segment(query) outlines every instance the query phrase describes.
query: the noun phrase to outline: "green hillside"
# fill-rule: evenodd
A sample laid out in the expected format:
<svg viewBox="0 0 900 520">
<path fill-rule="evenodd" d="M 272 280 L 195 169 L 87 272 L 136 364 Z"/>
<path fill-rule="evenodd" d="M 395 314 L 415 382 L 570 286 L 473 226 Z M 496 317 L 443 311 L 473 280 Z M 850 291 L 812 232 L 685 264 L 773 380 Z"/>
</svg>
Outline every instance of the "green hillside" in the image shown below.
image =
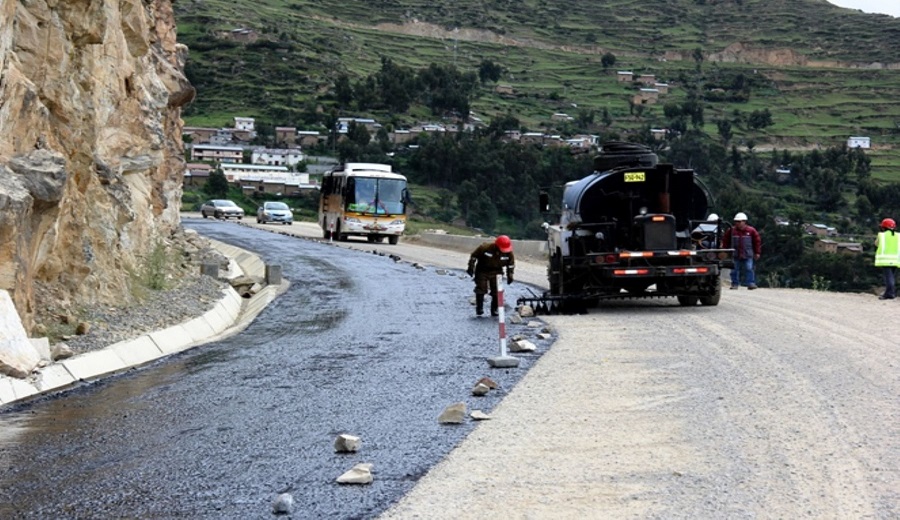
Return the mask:
<svg viewBox="0 0 900 520">
<path fill-rule="evenodd" d="M 328 131 L 339 116 L 373 117 L 388 127 L 405 128 L 422 122 L 455 121 L 447 104 L 435 107 L 434 97 L 465 94 L 465 107 L 491 127 L 459 138 L 421 137 L 418 150 L 391 159 L 414 182 L 440 194 L 439 205 L 422 196 L 414 214 L 431 222 L 456 222 L 522 237 L 540 237 L 542 216 L 526 202 L 536 200 L 539 187 L 557 185 L 589 171 L 589 158 L 564 150 L 507 145 L 496 137 L 511 129 L 568 135 L 590 133 L 605 139 L 631 139 L 657 146 L 666 161 L 694 168 L 709 181 L 722 215 L 747 210 L 764 233 L 770 251 L 760 268 L 772 274 L 771 284 L 812 287 L 815 280 L 830 280 L 833 288 L 859 290 L 872 280 L 840 274 L 862 272 L 847 262 L 866 262 L 865 257 L 826 260 L 812 250 L 799 226 L 774 226 L 774 217 L 838 224 L 844 233 L 868 234 L 881 216 L 900 212 L 900 19 L 838 8 L 823 0 L 617 0 L 586 2 L 459 0 L 454 2 L 309 0 L 175 2 L 180 41 L 190 48 L 186 71 L 199 95 L 183 114 L 189 126 L 230 126 L 234 116 L 255 116 L 259 128 L 282 126 Z M 360 142 L 352 138 L 330 149 L 356 160 L 386 160 L 387 142 L 370 143 L 365 131 Z M 617 80 L 621 70 L 652 75 L 670 88 L 654 103 L 640 103 L 638 82 Z M 842 149 L 849 136 L 870 136 L 873 148 L 861 153 Z M 410 97 L 402 109 L 388 110 L 394 92 Z M 663 142 L 654 141 L 650 129 L 670 129 Z M 560 111 L 573 117 L 567 121 L 551 117 Z M 789 178 L 780 178 L 776 169 L 790 168 Z M 501 73 L 480 75 L 485 66 Z M 450 84 L 456 91 L 433 90 Z"/>
<path fill-rule="evenodd" d="M 321 126 L 320 112 L 333 106 L 333 84 L 341 73 L 357 81 L 377 72 L 385 56 L 398 65 L 418 69 L 435 62 L 473 73 L 485 59 L 504 67 L 498 83 L 512 87 L 513 95 L 497 95 L 493 83 L 484 84 L 470 106 L 485 121 L 512 112 L 527 128 L 556 130 L 549 120 L 554 111 L 607 113 L 614 123 L 609 127 L 620 132 L 664 125 L 664 104 L 684 102 L 686 82 L 707 86 L 709 93 L 740 75 L 750 86 L 746 101 L 736 102 L 707 96 L 704 105 L 707 131 L 715 133 L 715 119 L 770 109 L 773 125 L 757 132 L 735 131 L 738 142 L 749 138 L 757 147 L 798 148 L 838 145 L 852 135 L 872 136 L 875 178 L 892 179 L 900 160 L 900 110 L 896 93 L 900 86 L 900 19 L 837 8 L 823 0 L 776 1 L 772 0 L 625 0 L 598 2 L 490 1 L 423 2 L 394 0 L 372 1 L 232 1 L 176 2 L 180 41 L 190 48 L 187 71 L 199 97 L 184 113 L 188 124 L 223 126 L 235 115 L 253 116 L 271 124 L 313 128 Z M 636 86 L 616 82 L 616 69 L 654 75 L 672 88 L 664 100 L 635 114 L 629 104 Z M 371 115 L 403 125 L 434 116 L 414 106 L 407 114 L 360 114 L 345 110 L 339 115 Z M 239 27 L 254 30 L 255 42 L 236 41 L 231 32 Z M 610 52 L 616 63 L 604 69 L 601 59 Z"/>
</svg>

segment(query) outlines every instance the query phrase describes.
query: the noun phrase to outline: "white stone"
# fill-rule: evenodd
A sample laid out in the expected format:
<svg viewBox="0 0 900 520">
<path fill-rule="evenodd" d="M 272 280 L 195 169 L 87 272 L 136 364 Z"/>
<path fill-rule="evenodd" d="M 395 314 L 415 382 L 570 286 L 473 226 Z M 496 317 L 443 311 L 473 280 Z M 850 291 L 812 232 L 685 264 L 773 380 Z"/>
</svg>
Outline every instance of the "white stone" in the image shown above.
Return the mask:
<svg viewBox="0 0 900 520">
<path fill-rule="evenodd" d="M 464 422 L 466 413 L 466 403 L 460 402 L 448 406 L 441 414 L 438 419 L 439 424 L 460 424 Z"/>
<path fill-rule="evenodd" d="M 341 434 L 334 440 L 334 450 L 339 453 L 352 453 L 358 451 L 362 440 L 359 437 L 347 434 Z"/>
<path fill-rule="evenodd" d="M 337 478 L 336 482 L 343 484 L 370 484 L 374 479 L 371 471 L 373 466 L 371 463 L 361 463 L 356 465 L 352 468 Z"/>
<path fill-rule="evenodd" d="M 479 421 L 486 420 L 490 420 L 491 416 L 485 413 L 480 410 L 473 410 L 470 415 L 473 420 Z"/>
<path fill-rule="evenodd" d="M 523 339 L 515 342 L 512 342 L 509 347 L 510 352 L 534 352 L 536 349 L 536 345 L 528 340 Z"/>
<path fill-rule="evenodd" d="M 482 383 L 478 383 L 472 390 L 472 394 L 475 396 L 484 396 L 490 391 L 490 387 Z"/>
<path fill-rule="evenodd" d="M 273 514 L 288 514 L 292 513 L 294 504 L 293 496 L 289 493 L 282 493 L 277 496 L 273 503 Z"/>
<path fill-rule="evenodd" d="M 527 327 L 532 328 L 540 328 L 544 326 L 542 322 L 536 321 L 530 321 L 527 323 Z"/>
<path fill-rule="evenodd" d="M 39 352 L 34 347 L 29 339 L 8 291 L 0 289 L 0 373 L 19 378 L 24 378 L 37 367 L 41 360 Z"/>
<path fill-rule="evenodd" d="M 523 305 L 519 308 L 518 312 L 521 317 L 533 317 L 534 313 L 533 308 L 529 305 Z"/>
</svg>

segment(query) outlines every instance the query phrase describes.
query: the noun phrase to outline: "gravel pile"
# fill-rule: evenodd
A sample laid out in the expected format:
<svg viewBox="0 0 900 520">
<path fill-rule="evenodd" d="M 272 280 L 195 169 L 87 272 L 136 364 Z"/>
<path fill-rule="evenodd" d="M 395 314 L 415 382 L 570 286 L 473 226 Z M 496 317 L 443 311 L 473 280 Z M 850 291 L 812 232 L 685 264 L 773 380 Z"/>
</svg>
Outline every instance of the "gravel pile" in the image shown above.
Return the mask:
<svg viewBox="0 0 900 520">
<path fill-rule="evenodd" d="M 182 279 L 177 287 L 168 290 L 154 291 L 138 304 L 125 307 L 110 307 L 90 309 L 80 320 L 90 325 L 86 334 L 69 336 L 63 340 L 76 354 L 104 348 L 118 342 L 135 338 L 143 334 L 179 324 L 201 315 L 211 309 L 223 296 L 222 291 L 228 284 L 208 276 L 194 275 Z"/>
</svg>

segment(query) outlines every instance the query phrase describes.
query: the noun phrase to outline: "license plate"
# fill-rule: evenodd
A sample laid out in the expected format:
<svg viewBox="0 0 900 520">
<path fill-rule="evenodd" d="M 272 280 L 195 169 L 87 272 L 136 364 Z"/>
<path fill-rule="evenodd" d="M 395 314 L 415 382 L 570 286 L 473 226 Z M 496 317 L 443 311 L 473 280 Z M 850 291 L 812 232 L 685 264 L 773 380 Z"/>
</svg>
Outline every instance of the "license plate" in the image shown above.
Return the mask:
<svg viewBox="0 0 900 520">
<path fill-rule="evenodd" d="M 624 175 L 624 182 L 645 182 L 645 172 L 626 172 Z"/>
</svg>

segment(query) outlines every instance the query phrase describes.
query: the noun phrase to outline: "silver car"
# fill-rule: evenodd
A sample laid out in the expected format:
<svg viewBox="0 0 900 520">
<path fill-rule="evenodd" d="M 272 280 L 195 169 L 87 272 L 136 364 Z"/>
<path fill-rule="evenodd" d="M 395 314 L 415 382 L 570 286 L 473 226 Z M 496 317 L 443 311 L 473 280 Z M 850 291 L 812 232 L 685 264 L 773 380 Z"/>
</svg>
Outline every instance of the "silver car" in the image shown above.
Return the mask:
<svg viewBox="0 0 900 520">
<path fill-rule="evenodd" d="M 293 215 L 292 211 L 288 205 L 282 202 L 265 202 L 257 211 L 257 223 L 263 224 L 270 222 L 277 222 L 288 225 L 292 225 L 293 221 Z"/>
<path fill-rule="evenodd" d="M 214 199 L 206 202 L 200 207 L 200 212 L 204 219 L 211 216 L 218 219 L 236 218 L 240 220 L 244 217 L 244 210 L 231 200 L 219 199 Z"/>
</svg>

